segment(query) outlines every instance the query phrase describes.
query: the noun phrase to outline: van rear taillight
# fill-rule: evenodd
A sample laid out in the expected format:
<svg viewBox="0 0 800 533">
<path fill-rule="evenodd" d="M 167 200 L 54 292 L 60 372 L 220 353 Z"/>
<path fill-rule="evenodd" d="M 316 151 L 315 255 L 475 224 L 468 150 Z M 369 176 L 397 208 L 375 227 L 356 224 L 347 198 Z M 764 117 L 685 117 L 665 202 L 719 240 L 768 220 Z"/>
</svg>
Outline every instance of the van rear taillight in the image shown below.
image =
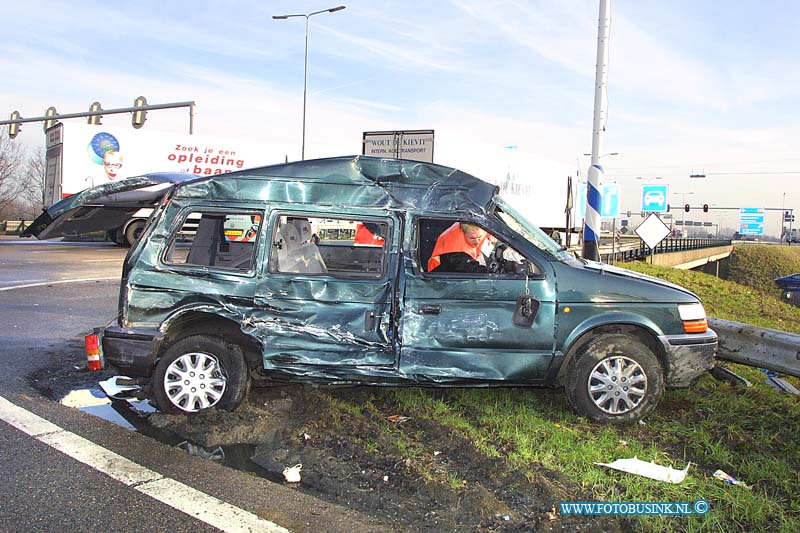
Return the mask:
<svg viewBox="0 0 800 533">
<path fill-rule="evenodd" d="M 87 358 L 87 368 L 91 371 L 97 371 L 102 370 L 102 364 L 100 356 L 99 339 L 97 334 L 92 334 L 85 336 L 85 347 Z"/>
</svg>

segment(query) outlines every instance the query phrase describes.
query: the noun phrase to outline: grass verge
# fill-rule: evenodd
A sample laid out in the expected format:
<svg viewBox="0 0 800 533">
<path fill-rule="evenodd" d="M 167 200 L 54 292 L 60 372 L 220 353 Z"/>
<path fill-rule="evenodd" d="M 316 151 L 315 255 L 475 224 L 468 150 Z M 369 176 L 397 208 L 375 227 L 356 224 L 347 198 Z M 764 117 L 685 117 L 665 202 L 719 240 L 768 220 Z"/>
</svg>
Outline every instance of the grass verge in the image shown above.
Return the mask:
<svg viewBox="0 0 800 533">
<path fill-rule="evenodd" d="M 373 400 L 391 411 L 432 420 L 471 440 L 479 451 L 489 457 L 500 458 L 509 470 L 519 470 L 532 479 L 544 472 L 560 474 L 567 494 L 577 485 L 580 493 L 590 494 L 594 501 L 681 502 L 708 501 L 710 508 L 708 514 L 685 516 L 644 516 L 635 518 L 636 528 L 645 531 L 800 531 L 800 405 L 794 396 L 779 392 L 764 383 L 765 375 L 751 367 L 726 365 L 755 384 L 749 388 L 738 388 L 705 376 L 692 389 L 668 390 L 658 409 L 644 423 L 623 427 L 600 426 L 574 415 L 562 391 L 520 388 L 435 390 L 415 388 L 383 391 Z M 800 333 L 800 310 L 781 302 L 778 295 L 692 271 L 682 271 L 639 263 L 624 266 L 680 284 L 700 295 L 710 316 Z M 607 469 L 593 464 L 632 456 L 681 469 L 689 462 L 693 463 L 683 484 L 673 485 Z M 718 468 L 748 484 L 750 488 L 725 483 L 712 476 Z M 415 445 L 402 436 L 397 446 L 413 451 Z M 798 387 L 799 380 L 790 379 Z"/>
</svg>

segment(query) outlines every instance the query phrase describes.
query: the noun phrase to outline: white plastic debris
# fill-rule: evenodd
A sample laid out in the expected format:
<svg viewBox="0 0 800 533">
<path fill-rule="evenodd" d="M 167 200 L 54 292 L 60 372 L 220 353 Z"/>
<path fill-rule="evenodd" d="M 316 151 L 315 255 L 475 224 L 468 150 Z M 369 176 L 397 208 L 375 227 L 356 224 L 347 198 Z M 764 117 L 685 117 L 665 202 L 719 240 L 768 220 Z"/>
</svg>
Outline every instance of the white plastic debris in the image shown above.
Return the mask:
<svg viewBox="0 0 800 533">
<path fill-rule="evenodd" d="M 681 483 L 685 478 L 691 463 L 687 463 L 685 470 L 677 470 L 670 467 L 661 466 L 651 462 L 647 462 L 640 460 L 635 456 L 633 458 L 616 460 L 612 463 L 608 464 L 595 462 L 594 464 L 645 477 L 675 484 Z"/>
<path fill-rule="evenodd" d="M 297 483 L 301 481 L 301 477 L 300 472 L 302 468 L 302 464 L 298 464 L 290 467 L 286 467 L 283 471 L 283 475 L 287 482 L 292 483 Z"/>
<path fill-rule="evenodd" d="M 117 380 L 131 381 L 131 378 L 126 376 L 114 376 L 104 381 L 100 381 L 98 384 L 108 397 L 116 398 L 117 397 L 121 398 L 126 396 L 126 394 L 139 390 L 141 387 L 138 385 L 120 385 Z"/>
</svg>

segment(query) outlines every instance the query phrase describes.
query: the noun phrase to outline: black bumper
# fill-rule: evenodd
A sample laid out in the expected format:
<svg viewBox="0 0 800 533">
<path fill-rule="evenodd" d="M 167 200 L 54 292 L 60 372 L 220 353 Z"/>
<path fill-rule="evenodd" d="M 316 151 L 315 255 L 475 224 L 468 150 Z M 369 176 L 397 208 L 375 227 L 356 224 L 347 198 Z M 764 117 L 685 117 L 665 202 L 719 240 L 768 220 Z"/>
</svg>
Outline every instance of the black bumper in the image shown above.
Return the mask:
<svg viewBox="0 0 800 533">
<path fill-rule="evenodd" d="M 124 328 L 113 323 L 102 330 L 102 347 L 104 361 L 133 376 L 148 377 L 152 374 L 159 349 L 164 336 L 159 330 Z"/>
</svg>

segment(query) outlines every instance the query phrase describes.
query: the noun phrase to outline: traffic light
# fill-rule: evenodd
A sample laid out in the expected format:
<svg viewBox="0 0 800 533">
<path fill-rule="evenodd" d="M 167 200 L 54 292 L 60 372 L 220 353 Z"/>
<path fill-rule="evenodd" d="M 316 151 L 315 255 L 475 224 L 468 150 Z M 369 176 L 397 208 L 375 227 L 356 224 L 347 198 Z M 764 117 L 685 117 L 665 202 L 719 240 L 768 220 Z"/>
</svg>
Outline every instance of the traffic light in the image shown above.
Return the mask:
<svg viewBox="0 0 800 533">
<path fill-rule="evenodd" d="M 707 213 L 709 211 L 709 207 L 708 204 L 703 204 L 703 212 Z"/>
<path fill-rule="evenodd" d="M 93 115 L 88 117 L 87 122 L 91 125 L 101 125 L 102 115 Z M 89 111 L 94 112 L 102 111 L 101 103 L 97 102 L 91 104 Z"/>
<path fill-rule="evenodd" d="M 670 204 L 668 204 L 667 203 L 666 212 L 670 212 L 671 208 Z"/>
<path fill-rule="evenodd" d="M 133 127 L 137 129 L 141 128 L 145 124 L 146 118 L 147 110 L 138 110 L 133 112 L 132 117 L 132 123 Z M 140 96 L 135 99 L 133 107 L 142 107 L 147 106 L 147 102 L 145 96 Z"/>
<path fill-rule="evenodd" d="M 690 210 L 690 206 L 687 202 L 684 207 L 684 211 L 687 212 L 691 211 Z"/>
<path fill-rule="evenodd" d="M 794 214 L 790 211 L 785 211 L 784 214 L 784 222 L 794 222 L 795 218 Z"/>
<path fill-rule="evenodd" d="M 14 139 L 18 135 L 20 128 L 20 123 L 15 123 L 9 124 L 8 130 L 9 138 Z M 10 116 L 10 120 L 17 120 L 21 118 L 19 111 L 13 111 Z"/>
<path fill-rule="evenodd" d="M 52 127 L 57 123 L 57 119 L 48 119 L 43 121 L 43 128 L 45 132 Z M 55 107 L 51 106 L 46 110 L 45 115 L 46 117 L 50 117 L 58 114 Z"/>
</svg>

